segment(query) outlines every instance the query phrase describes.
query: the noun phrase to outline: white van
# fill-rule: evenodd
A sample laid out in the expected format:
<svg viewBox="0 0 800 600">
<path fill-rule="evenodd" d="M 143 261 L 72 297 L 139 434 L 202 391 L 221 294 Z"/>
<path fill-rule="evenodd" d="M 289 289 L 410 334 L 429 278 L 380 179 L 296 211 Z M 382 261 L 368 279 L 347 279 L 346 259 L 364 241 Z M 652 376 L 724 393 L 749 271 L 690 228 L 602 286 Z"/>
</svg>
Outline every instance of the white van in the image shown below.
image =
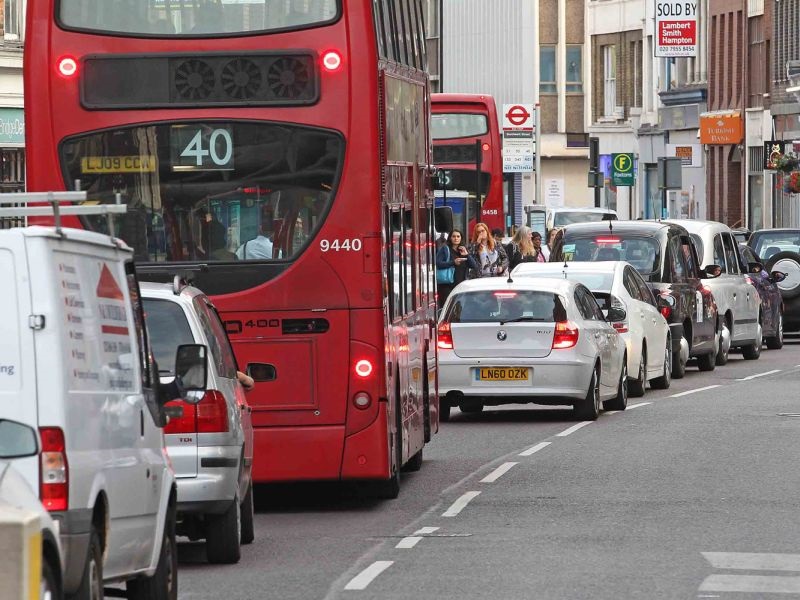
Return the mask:
<svg viewBox="0 0 800 600">
<path fill-rule="evenodd" d="M 64 591 L 74 598 L 93 600 L 103 597 L 103 584 L 126 582 L 128 597 L 143 600 L 177 599 L 177 550 L 175 540 L 176 485 L 166 454 L 162 428 L 167 422 L 164 404 L 173 398 L 160 386 L 158 370 L 149 347 L 131 249 L 118 240 L 101 234 L 57 227 L 16 228 L 0 231 L 0 276 L 5 290 L 0 296 L 0 415 L 37 428 L 41 439 L 41 456 L 15 460 L 15 466 L 34 489 L 40 490 L 40 499 L 57 522 L 65 556 Z M 204 389 L 206 372 L 205 347 L 180 347 L 177 372 L 196 376 L 196 384 L 185 389 Z M 86 214 L 90 206 L 60 208 L 62 214 Z M 0 216 L 7 215 L 9 209 L 0 209 Z"/>
</svg>

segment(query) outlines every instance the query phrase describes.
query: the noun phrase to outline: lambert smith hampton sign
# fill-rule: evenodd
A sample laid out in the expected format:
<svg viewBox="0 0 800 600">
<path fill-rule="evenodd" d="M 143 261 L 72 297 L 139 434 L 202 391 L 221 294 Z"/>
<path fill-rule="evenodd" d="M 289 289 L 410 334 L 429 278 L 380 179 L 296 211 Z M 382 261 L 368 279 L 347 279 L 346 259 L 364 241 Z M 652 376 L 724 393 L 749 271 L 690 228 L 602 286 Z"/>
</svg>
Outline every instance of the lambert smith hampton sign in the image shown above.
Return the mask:
<svg viewBox="0 0 800 600">
<path fill-rule="evenodd" d="M 714 145 L 737 144 L 741 143 L 743 139 L 743 124 L 740 112 L 727 112 L 725 113 L 707 113 L 700 116 L 700 140 L 701 144 Z"/>
<path fill-rule="evenodd" d="M 655 57 L 692 57 L 697 55 L 698 32 L 697 21 L 697 8 L 699 0 L 655 0 L 656 38 Z"/>
</svg>

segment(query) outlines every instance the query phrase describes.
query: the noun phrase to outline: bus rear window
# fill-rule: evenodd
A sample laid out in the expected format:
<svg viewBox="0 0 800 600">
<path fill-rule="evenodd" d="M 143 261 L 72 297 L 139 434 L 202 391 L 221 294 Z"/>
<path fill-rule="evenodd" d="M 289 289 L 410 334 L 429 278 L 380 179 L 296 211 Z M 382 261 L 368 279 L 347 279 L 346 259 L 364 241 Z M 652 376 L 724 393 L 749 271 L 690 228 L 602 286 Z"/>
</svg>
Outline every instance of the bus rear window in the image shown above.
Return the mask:
<svg viewBox="0 0 800 600">
<path fill-rule="evenodd" d="M 449 113 L 431 114 L 431 133 L 433 139 L 453 139 L 467 137 L 484 135 L 488 133 L 488 120 L 486 115 L 479 114 Z"/>
<path fill-rule="evenodd" d="M 455 296 L 443 321 L 454 323 L 490 323 L 513 320 L 537 322 L 554 322 L 566 319 L 566 312 L 561 299 L 558 295 L 551 292 L 519 290 L 509 291 L 482 290 L 461 293 Z"/>
<path fill-rule="evenodd" d="M 181 0 L 60 0 L 57 10 L 60 24 L 67 28 L 130 36 L 179 37 L 195 36 L 199 37 L 237 35 L 285 29 L 306 28 L 334 21 L 339 15 L 338 0 L 253 0 L 241 1 L 219 0 L 202 0 L 198 2 L 185 2 Z"/>
<path fill-rule="evenodd" d="M 647 277 L 660 271 L 660 265 L 661 253 L 659 243 L 655 238 L 631 236 L 626 236 L 616 233 L 605 235 L 595 235 L 577 238 L 567 235 L 562 247 L 563 260 L 570 261 L 628 261 L 642 276 Z"/>
<path fill-rule="evenodd" d="M 319 228 L 333 200 L 344 157 L 344 141 L 338 133 L 293 125 L 244 122 L 179 122 L 130 127 L 99 132 L 68 139 L 61 146 L 63 170 L 68 189 L 86 190 L 90 203 L 113 203 L 118 200 L 128 206 L 128 213 L 115 217 L 115 234 L 133 248 L 136 262 L 214 262 L 290 260 L 297 257 Z M 86 217 L 84 223 L 89 229 L 109 233 L 104 217 Z"/>
</svg>

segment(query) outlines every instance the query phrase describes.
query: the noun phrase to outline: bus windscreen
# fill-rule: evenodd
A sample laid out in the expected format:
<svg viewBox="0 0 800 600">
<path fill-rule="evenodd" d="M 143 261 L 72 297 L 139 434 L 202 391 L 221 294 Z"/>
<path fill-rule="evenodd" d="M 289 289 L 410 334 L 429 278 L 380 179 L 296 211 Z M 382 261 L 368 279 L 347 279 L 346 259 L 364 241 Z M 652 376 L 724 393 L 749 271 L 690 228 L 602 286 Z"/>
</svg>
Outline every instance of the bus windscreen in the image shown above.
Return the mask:
<svg viewBox="0 0 800 600">
<path fill-rule="evenodd" d="M 489 132 L 487 116 L 482 114 L 448 113 L 431 114 L 431 132 L 432 138 L 436 140 L 443 139 L 454 139 L 468 137 L 485 135 Z"/>
<path fill-rule="evenodd" d="M 245 2 L 234 2 L 215 0 L 200 2 L 190 2 L 162 0 L 61 0 L 58 4 L 59 23 L 65 28 L 120 35 L 165 37 L 214 36 L 246 34 L 276 30 L 313 27 L 335 21 L 339 13 L 338 0 L 293 0 L 278 2 L 271 0 L 249 0 Z"/>
<path fill-rule="evenodd" d="M 71 189 L 76 181 L 92 202 L 114 203 L 118 200 L 128 205 L 128 213 L 116 217 L 116 235 L 133 248 L 137 262 L 210 262 L 294 260 L 320 227 L 334 197 L 344 157 L 344 141 L 337 132 L 292 125 L 241 122 L 183 122 L 137 126 L 91 133 L 68 139 L 62 145 L 62 163 L 67 184 Z M 108 232 L 104 217 L 86 218 L 84 225 L 94 230 Z"/>
</svg>

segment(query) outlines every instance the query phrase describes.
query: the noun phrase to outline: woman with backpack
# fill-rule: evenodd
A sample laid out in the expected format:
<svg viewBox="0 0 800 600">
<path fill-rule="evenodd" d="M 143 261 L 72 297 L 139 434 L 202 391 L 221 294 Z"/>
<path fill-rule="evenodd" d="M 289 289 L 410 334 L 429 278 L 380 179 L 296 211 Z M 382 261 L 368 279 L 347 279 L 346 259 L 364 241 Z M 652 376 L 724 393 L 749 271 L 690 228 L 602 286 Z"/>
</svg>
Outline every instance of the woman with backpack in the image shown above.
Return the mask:
<svg viewBox="0 0 800 600">
<path fill-rule="evenodd" d="M 440 246 L 436 253 L 436 266 L 438 290 L 438 306 L 441 307 L 455 286 L 465 280 L 470 269 L 476 268 L 476 264 L 463 244 L 463 233 L 455 228 L 449 235 L 447 242 Z"/>
</svg>

